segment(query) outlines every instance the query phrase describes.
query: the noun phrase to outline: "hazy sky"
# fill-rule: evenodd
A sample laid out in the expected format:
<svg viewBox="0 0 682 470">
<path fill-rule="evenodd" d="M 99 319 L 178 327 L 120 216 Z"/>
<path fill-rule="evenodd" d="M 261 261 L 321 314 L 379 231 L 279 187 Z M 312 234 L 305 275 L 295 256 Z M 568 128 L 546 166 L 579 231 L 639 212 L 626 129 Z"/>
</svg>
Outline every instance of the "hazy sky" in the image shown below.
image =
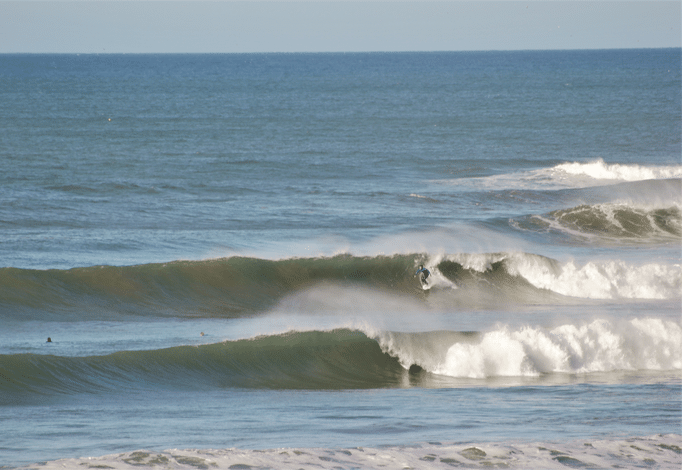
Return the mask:
<svg viewBox="0 0 682 470">
<path fill-rule="evenodd" d="M 13 2 L 0 1 L 0 53 L 15 52 L 244 52 L 405 51 L 632 48 L 681 47 L 682 2 L 677 1 L 457 1 L 348 1 L 316 0 L 301 2 L 281 1 L 129 1 L 119 0 L 43 1 L 22 0 Z"/>
</svg>

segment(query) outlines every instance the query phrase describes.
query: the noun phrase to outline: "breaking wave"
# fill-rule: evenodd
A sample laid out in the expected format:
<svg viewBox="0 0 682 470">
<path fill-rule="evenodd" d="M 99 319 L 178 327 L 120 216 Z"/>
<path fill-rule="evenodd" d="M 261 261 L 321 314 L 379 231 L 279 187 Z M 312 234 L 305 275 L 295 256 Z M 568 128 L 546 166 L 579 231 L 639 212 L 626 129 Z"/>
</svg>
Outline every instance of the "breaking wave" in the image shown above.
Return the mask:
<svg viewBox="0 0 682 470">
<path fill-rule="evenodd" d="M 111 319 L 121 315 L 237 318 L 267 312 L 287 297 L 321 284 L 337 284 L 414 298 L 419 302 L 429 302 L 438 299 L 440 305 L 453 307 L 467 302 L 473 307 L 486 307 L 496 302 L 529 304 L 561 302 L 561 296 L 596 299 L 678 299 L 682 291 L 682 265 L 657 263 L 634 265 L 621 260 L 594 260 L 581 265 L 574 261 L 562 262 L 542 256 L 520 252 L 464 253 L 448 255 L 421 254 L 365 257 L 343 255 L 327 258 L 300 258 L 272 261 L 254 258 L 235 257 L 216 260 L 190 261 L 122 267 L 102 266 L 64 270 L 28 270 L 13 268 L 0 268 L 0 317 L 43 320 L 78 320 Z M 432 272 L 427 291 L 423 290 L 415 275 L 417 264 L 423 264 Z"/>
<path fill-rule="evenodd" d="M 503 325 L 487 332 L 462 332 L 440 331 L 417 333 L 380 332 L 345 329 L 285 333 L 199 346 L 180 346 L 157 350 L 116 352 L 105 356 L 69 357 L 29 354 L 0 355 L 0 404 L 14 404 L 40 397 L 82 393 L 123 392 L 133 389 L 189 390 L 219 388 L 288 389 L 355 389 L 420 386 L 425 387 L 456 386 L 452 379 L 493 379 L 501 377 L 538 377 L 549 374 L 578 374 L 623 371 L 679 371 L 682 367 L 682 324 L 674 321 L 643 318 L 617 322 L 598 320 L 584 324 L 567 324 L 551 329 L 534 326 L 512 329 Z"/>
</svg>

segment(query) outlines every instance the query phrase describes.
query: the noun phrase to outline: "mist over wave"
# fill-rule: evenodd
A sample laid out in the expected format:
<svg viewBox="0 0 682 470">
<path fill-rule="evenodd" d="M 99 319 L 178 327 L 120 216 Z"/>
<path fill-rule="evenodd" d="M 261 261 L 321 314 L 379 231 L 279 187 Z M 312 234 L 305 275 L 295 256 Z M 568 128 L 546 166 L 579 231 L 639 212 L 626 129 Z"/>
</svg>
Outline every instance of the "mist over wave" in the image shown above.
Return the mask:
<svg viewBox="0 0 682 470">
<path fill-rule="evenodd" d="M 190 261 L 122 267 L 100 266 L 67 270 L 25 270 L 13 268 L 0 269 L 0 315 L 18 318 L 92 320 L 117 315 L 204 317 L 241 317 L 266 312 L 287 296 L 323 283 L 337 283 L 411 297 L 420 302 L 436 302 L 442 306 L 464 305 L 484 307 L 507 302 L 520 304 L 561 303 L 561 296 L 596 299 L 674 299 L 680 297 L 682 289 L 682 265 L 658 263 L 633 264 L 622 260 L 594 260 L 581 265 L 574 261 L 563 262 L 542 256 L 520 252 L 464 253 L 448 255 L 419 254 L 365 257 L 343 255 L 327 258 L 294 258 L 275 261 L 240 257 L 201 261 Z M 425 292 L 414 275 L 418 264 L 424 264 L 432 273 Z"/>
</svg>

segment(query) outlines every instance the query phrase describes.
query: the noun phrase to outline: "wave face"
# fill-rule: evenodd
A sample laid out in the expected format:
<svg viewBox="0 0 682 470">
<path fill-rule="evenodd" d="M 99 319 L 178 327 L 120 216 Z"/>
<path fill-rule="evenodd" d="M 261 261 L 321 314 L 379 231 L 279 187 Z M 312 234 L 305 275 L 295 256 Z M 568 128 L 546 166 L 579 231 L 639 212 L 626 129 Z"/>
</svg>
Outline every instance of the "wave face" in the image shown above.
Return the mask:
<svg viewBox="0 0 682 470">
<path fill-rule="evenodd" d="M 401 291 L 415 291 L 418 287 L 413 274 L 417 256 L 369 257 L 337 256 L 329 258 L 299 258 L 275 261 L 253 258 L 232 257 L 224 259 L 200 261 L 181 261 L 170 263 L 121 267 L 99 266 L 66 270 L 28 270 L 5 268 L 0 270 L 0 310 L 7 314 L 27 315 L 26 311 L 37 310 L 43 315 L 58 317 L 76 315 L 81 320 L 97 316 L 99 312 L 147 315 L 168 315 L 220 317 L 240 317 L 270 309 L 282 296 L 326 280 L 388 287 Z"/>
<path fill-rule="evenodd" d="M 286 333 L 198 346 L 181 346 L 158 350 L 118 352 L 104 356 L 68 357 L 28 354 L 2 355 L 0 359 L 1 387 L 0 404 L 13 404 L 32 397 L 140 389 L 204 390 L 216 388 L 293 389 L 358 389 L 415 386 L 429 387 L 458 385 L 450 379 L 494 379 L 502 377 L 538 377 L 549 374 L 576 374 L 624 371 L 673 371 L 682 369 L 682 324 L 658 319 L 634 319 L 620 322 L 597 321 L 587 324 L 567 324 L 551 329 L 528 327 L 513 329 L 502 327 L 484 333 L 439 331 L 419 333 L 377 332 L 345 329 Z"/>
<path fill-rule="evenodd" d="M 564 263 L 546 257 L 524 253 L 490 253 L 429 256 L 421 254 L 368 257 L 344 255 L 328 258 L 308 258 L 273 261 L 251 258 L 241 258 L 121 267 L 102 266 L 67 270 L 26 270 L 7 268 L 0 270 L 0 312 L 2 316 L 44 320 L 56 319 L 91 320 L 119 315 L 206 317 L 234 318 L 248 316 L 271 309 L 287 295 L 323 283 L 339 283 L 397 293 L 424 300 L 427 293 L 437 293 L 443 304 L 459 305 L 474 291 L 482 306 L 495 303 L 495 298 L 505 302 L 558 302 L 556 295 L 584 298 L 674 299 L 679 297 L 682 284 L 682 265 L 651 263 L 639 266 L 620 261 L 593 261 L 581 266 L 572 261 Z M 421 262 L 432 272 L 428 291 L 424 292 L 413 274 Z"/>
<path fill-rule="evenodd" d="M 521 295 L 526 292 L 526 302 L 534 297 L 539 301 L 549 301 L 548 292 L 570 297 L 596 299 L 674 299 L 679 297 L 682 284 L 682 266 L 678 264 L 668 264 L 653 263 L 637 266 L 621 261 L 593 261 L 581 266 L 574 261 L 563 263 L 546 257 L 524 253 L 499 253 L 495 254 L 465 254 L 448 256 L 438 261 L 437 268 L 445 277 L 462 286 L 485 284 L 490 291 Z"/>
<path fill-rule="evenodd" d="M 397 360 L 383 353 L 377 343 L 360 332 L 348 330 L 298 332 L 199 346 L 182 346 L 150 351 L 123 351 L 104 356 L 76 357 L 63 357 L 28 354 L 0 356 L 0 368 L 3 378 L 2 400 L 17 400 L 26 394 L 49 395 L 152 388 L 167 389 L 201 389 L 234 387 L 292 389 L 345 389 L 389 387 L 398 385 L 403 371 Z"/>
</svg>

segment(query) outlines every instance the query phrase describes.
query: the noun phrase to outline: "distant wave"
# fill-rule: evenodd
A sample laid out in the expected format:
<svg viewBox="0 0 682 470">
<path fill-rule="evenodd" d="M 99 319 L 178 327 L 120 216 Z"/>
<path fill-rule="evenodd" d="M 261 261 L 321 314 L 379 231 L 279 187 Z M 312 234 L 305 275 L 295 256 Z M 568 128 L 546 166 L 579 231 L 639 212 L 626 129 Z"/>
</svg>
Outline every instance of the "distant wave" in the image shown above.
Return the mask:
<svg viewBox="0 0 682 470">
<path fill-rule="evenodd" d="M 596 320 L 588 324 L 567 324 L 551 329 L 532 326 L 516 329 L 501 326 L 491 331 L 478 333 L 440 331 L 425 333 L 378 332 L 343 329 L 324 331 L 293 332 L 200 346 L 181 346 L 158 350 L 117 352 L 106 356 L 70 357 L 28 354 L 0 355 L 0 405 L 14 404 L 40 396 L 81 393 L 99 393 L 152 388 L 188 390 L 214 388 L 295 389 L 354 389 L 419 386 L 424 387 L 453 386 L 451 379 L 483 379 L 505 377 L 538 377 L 543 374 L 575 374 L 637 370 L 666 371 L 682 369 L 682 324 L 658 319 L 634 319 L 630 321 L 615 322 Z"/>
<path fill-rule="evenodd" d="M 633 265 L 620 260 L 594 260 L 581 266 L 572 261 L 563 263 L 533 253 L 497 253 L 464 253 L 448 255 L 421 254 L 365 257 L 342 255 L 326 258 L 297 258 L 274 261 L 252 258 L 235 257 L 215 260 L 189 261 L 121 267 L 99 266 L 66 270 L 33 270 L 10 268 L 0 269 L 0 317 L 43 320 L 78 320 L 111 319 L 123 315 L 236 318 L 268 311 L 289 295 L 325 283 L 339 284 L 411 297 L 423 301 L 438 298 L 441 305 L 455 306 L 465 304 L 482 307 L 511 302 L 526 304 L 562 302 L 560 296 L 601 299 L 677 299 L 682 291 L 682 265 L 653 263 Z M 414 274 L 418 264 L 424 264 L 432 273 L 429 282 L 430 291 L 424 291 Z"/>
<path fill-rule="evenodd" d="M 526 230 L 541 231 L 554 231 L 574 237 L 595 239 L 654 241 L 679 240 L 682 236 L 682 211 L 680 206 L 675 205 L 664 207 L 646 207 L 642 205 L 627 203 L 603 203 L 605 204 L 582 205 L 568 209 L 557 210 L 543 215 L 535 215 L 511 221 L 515 227 Z"/>
<path fill-rule="evenodd" d="M 682 165 L 650 165 L 607 163 L 600 159 L 589 162 L 567 162 L 552 167 L 483 177 L 467 178 L 452 180 L 440 180 L 439 183 L 456 185 L 465 188 L 473 187 L 494 190 L 514 189 L 521 190 L 550 190 L 572 188 L 583 188 L 627 182 L 632 182 L 648 180 L 682 179 Z"/>
<path fill-rule="evenodd" d="M 550 170 L 557 178 L 564 178 L 568 175 L 579 176 L 585 176 L 597 180 L 636 181 L 655 179 L 663 179 L 678 178 L 682 177 L 682 165 L 656 166 L 648 166 L 633 164 L 607 164 L 601 158 L 595 161 L 584 163 L 577 162 L 560 164 Z"/>
<path fill-rule="evenodd" d="M 39 270 L 8 268 L 0 268 L 0 315 L 16 315 L 24 318 L 38 314 L 42 320 L 52 317 L 64 318 L 70 315 L 79 320 L 95 318 L 100 313 L 106 313 L 105 318 L 111 319 L 113 314 L 156 315 L 160 316 L 241 317 L 268 310 L 283 297 L 293 292 L 324 282 L 337 282 L 385 288 L 405 293 L 419 293 L 422 289 L 413 274 L 420 255 L 407 255 L 364 257 L 340 255 L 335 257 L 309 258 L 294 258 L 275 261 L 256 258 L 236 257 L 198 261 L 188 261 L 130 266 L 98 266 L 61 270 Z"/>
</svg>

